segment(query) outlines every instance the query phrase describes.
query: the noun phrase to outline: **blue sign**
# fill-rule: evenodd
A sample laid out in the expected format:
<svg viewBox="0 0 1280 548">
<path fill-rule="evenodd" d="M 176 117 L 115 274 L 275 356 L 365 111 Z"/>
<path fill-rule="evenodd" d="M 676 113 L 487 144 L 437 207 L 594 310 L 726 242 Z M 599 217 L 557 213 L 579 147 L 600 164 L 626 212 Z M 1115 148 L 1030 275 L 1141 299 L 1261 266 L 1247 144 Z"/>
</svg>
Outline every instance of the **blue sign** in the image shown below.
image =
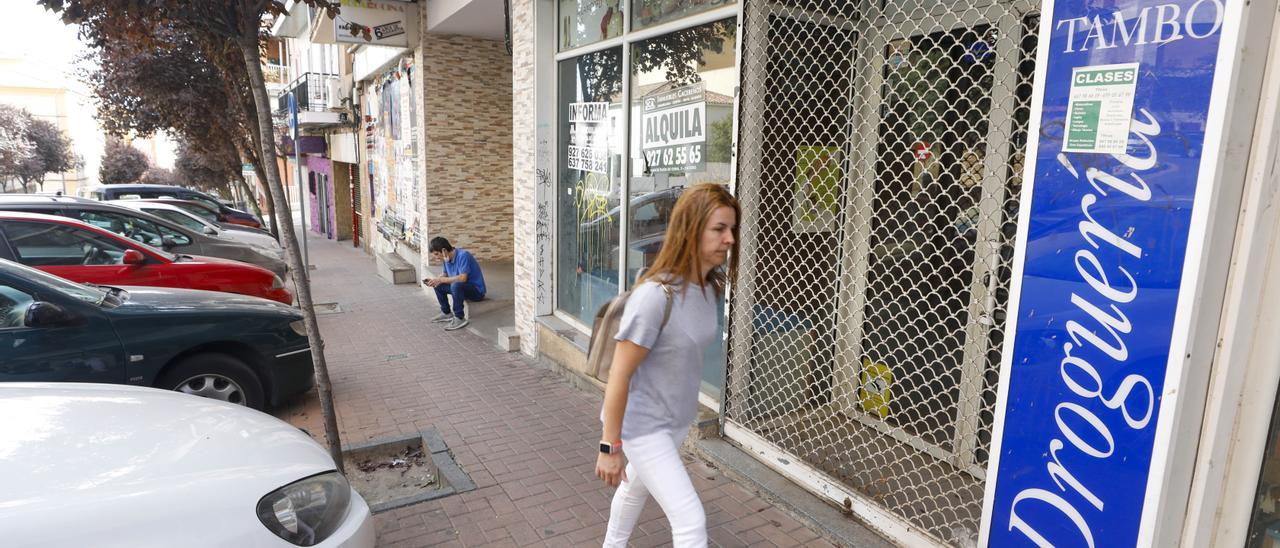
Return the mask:
<svg viewBox="0 0 1280 548">
<path fill-rule="evenodd" d="M 288 121 L 291 132 L 291 136 L 296 143 L 297 139 L 298 119 L 298 107 L 295 95 L 291 91 L 287 95 L 287 102 L 289 121 Z"/>
<path fill-rule="evenodd" d="M 1006 358 L 992 466 L 987 542 L 988 546 L 1135 546 L 1149 497 L 1148 479 L 1156 452 L 1155 439 L 1161 404 L 1174 336 L 1174 321 L 1188 248 L 1204 242 L 1188 242 L 1197 187 L 1210 182 L 1198 179 L 1227 0 L 1048 0 L 1038 63 L 1047 64 L 1044 74 L 1038 142 L 1028 152 L 1033 168 L 1020 289 L 1015 297 L 1013 349 Z M 1119 153 L 1062 152 L 1068 128 L 1073 132 L 1071 150 L 1087 149 L 1104 140 L 1091 138 L 1119 127 Z M 1086 86 L 1115 85 L 1116 94 L 1132 96 L 1132 110 L 1107 102 L 1116 98 Z M 1073 93 L 1079 108 L 1067 111 Z M 1132 81 L 1132 64 L 1137 64 L 1136 87 Z"/>
</svg>

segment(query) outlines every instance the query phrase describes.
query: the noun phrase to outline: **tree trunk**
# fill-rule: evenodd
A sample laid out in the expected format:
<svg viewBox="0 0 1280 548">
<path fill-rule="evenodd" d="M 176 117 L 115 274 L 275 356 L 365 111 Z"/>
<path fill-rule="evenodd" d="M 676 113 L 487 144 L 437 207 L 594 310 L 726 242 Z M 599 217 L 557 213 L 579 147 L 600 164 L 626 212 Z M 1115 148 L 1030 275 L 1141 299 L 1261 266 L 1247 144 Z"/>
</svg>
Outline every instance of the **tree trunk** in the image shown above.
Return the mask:
<svg viewBox="0 0 1280 548">
<path fill-rule="evenodd" d="M 242 173 L 237 173 L 237 177 L 236 181 L 241 191 L 247 195 L 247 201 L 251 204 L 253 211 L 260 219 L 263 218 L 262 212 L 257 202 L 256 197 L 244 177 Z"/>
<path fill-rule="evenodd" d="M 268 210 L 271 211 L 269 226 L 271 232 L 279 241 L 280 235 L 275 206 L 275 201 L 272 193 L 268 191 L 265 195 Z M 264 185 L 267 184 L 266 174 L 261 164 L 261 159 L 253 163 L 259 181 Z"/>
<path fill-rule="evenodd" d="M 309 280 L 309 272 L 301 257 L 299 244 L 293 227 L 291 214 L 280 177 L 273 143 L 267 139 L 272 133 L 269 101 L 261 68 L 258 47 L 257 24 L 256 20 L 246 27 L 252 30 L 242 33 L 236 40 L 243 56 L 256 109 L 259 132 L 262 137 L 259 143 L 261 163 L 266 172 L 268 188 L 274 199 L 274 215 L 284 221 L 278 224 L 289 264 L 294 273 L 299 302 L 308 335 L 324 422 L 324 427 L 330 453 L 338 470 L 343 471 L 341 444 L 332 397 L 332 389 L 325 359 L 324 346 L 313 305 Z"/>
<path fill-rule="evenodd" d="M 258 149 L 258 153 L 252 150 L 246 151 L 245 155 L 253 165 L 259 184 L 265 188 L 269 188 L 268 180 L 264 169 L 260 151 L 263 140 L 256 134 L 261 130 L 255 122 L 248 130 L 251 143 L 251 148 Z M 272 193 L 268 190 L 265 194 L 268 209 L 271 213 L 269 221 L 270 232 L 279 240 L 280 236 L 277 216 L 275 212 L 275 201 Z M 255 111 L 254 116 L 250 117 L 246 113 L 246 118 L 257 119 Z M 238 149 L 244 144 L 236 144 Z M 274 146 L 273 142 L 270 146 Z"/>
</svg>

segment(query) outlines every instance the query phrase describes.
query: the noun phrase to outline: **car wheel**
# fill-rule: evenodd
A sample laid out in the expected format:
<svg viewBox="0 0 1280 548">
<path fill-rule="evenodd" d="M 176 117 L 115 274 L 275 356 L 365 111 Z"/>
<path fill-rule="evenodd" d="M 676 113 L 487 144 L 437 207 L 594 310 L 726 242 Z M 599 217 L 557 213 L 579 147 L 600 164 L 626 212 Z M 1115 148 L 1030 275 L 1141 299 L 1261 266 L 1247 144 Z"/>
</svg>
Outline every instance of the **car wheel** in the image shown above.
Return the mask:
<svg viewBox="0 0 1280 548">
<path fill-rule="evenodd" d="M 263 391 L 261 383 L 255 373 L 239 359 L 223 354 L 210 353 L 192 356 L 184 359 L 163 373 L 157 383 L 157 387 L 242 405 L 259 410 L 263 409 Z"/>
</svg>

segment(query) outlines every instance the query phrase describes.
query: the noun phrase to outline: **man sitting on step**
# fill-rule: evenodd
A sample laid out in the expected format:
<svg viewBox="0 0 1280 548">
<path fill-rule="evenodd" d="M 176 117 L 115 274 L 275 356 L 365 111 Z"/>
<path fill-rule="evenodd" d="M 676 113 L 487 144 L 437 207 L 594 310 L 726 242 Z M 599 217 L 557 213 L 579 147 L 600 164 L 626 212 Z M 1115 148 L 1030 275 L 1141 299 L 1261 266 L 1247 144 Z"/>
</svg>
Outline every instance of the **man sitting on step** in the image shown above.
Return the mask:
<svg viewBox="0 0 1280 548">
<path fill-rule="evenodd" d="M 431 258 L 442 263 L 443 277 L 425 278 L 422 283 L 433 288 L 442 312 L 431 320 L 436 323 L 449 322 L 444 328 L 448 331 L 460 329 L 469 324 L 465 312 L 465 301 L 479 301 L 484 299 L 486 291 L 485 281 L 479 265 L 471 253 L 464 249 L 455 249 L 445 237 L 435 237 L 430 240 L 428 248 Z M 452 311 L 451 311 L 449 297 L 452 296 Z"/>
</svg>

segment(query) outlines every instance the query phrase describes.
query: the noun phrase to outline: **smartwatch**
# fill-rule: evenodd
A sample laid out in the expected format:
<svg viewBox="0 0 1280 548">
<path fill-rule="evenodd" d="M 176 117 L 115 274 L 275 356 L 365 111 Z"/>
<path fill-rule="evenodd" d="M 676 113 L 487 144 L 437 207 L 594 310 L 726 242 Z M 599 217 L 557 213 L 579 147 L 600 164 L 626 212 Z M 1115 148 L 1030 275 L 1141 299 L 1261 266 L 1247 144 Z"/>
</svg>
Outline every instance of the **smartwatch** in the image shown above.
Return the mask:
<svg viewBox="0 0 1280 548">
<path fill-rule="evenodd" d="M 622 442 L 620 441 L 612 443 L 605 441 L 601 441 L 599 445 L 600 454 L 616 454 L 621 452 Z"/>
</svg>

